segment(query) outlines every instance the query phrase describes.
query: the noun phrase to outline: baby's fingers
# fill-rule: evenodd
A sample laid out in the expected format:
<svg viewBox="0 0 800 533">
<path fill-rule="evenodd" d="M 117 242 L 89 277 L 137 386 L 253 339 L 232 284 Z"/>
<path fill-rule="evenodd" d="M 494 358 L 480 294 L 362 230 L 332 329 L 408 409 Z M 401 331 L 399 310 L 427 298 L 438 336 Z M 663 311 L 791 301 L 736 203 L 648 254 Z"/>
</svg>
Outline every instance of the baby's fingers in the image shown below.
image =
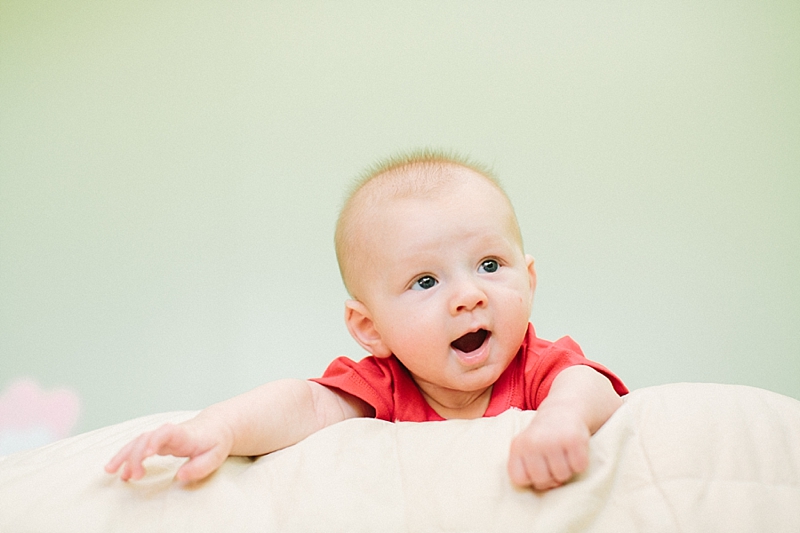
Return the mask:
<svg viewBox="0 0 800 533">
<path fill-rule="evenodd" d="M 143 464 L 144 459 L 153 453 L 149 451 L 150 442 L 154 433 L 149 432 L 142 435 L 131 443 L 120 477 L 124 481 L 141 479 L 145 474 L 145 470 Z"/>
<path fill-rule="evenodd" d="M 575 472 L 572 468 L 565 451 L 559 450 L 555 450 L 546 457 L 548 468 L 549 478 L 544 482 L 551 486 L 546 488 L 552 488 L 552 486 L 560 486 L 571 478 Z"/>
<path fill-rule="evenodd" d="M 142 435 L 122 448 L 105 466 L 106 472 L 113 474 L 119 470 L 122 465 L 123 469 L 119 476 L 126 481 L 131 478 L 134 472 L 133 464 L 136 460 L 134 456 L 136 450 L 140 445 L 145 435 Z"/>
<path fill-rule="evenodd" d="M 589 447 L 588 442 L 586 443 L 581 442 L 569 447 L 566 452 L 567 461 L 573 473 L 578 474 L 584 472 L 588 466 L 589 462 Z"/>
<path fill-rule="evenodd" d="M 540 454 L 529 454 L 513 457 L 509 463 L 509 473 L 512 480 L 516 485 L 523 487 L 531 487 L 537 490 L 547 490 L 559 486 L 561 483 L 556 480 L 552 473 L 546 457 Z"/>
<path fill-rule="evenodd" d="M 157 453 L 162 453 L 163 443 L 167 441 L 174 426 L 163 426 L 155 431 L 144 433 L 123 447 L 109 462 L 104 469 L 109 473 L 117 472 L 121 466 L 123 467 L 119 477 L 124 481 L 141 479 L 145 473 L 143 463 L 144 459 Z"/>
<path fill-rule="evenodd" d="M 135 441 L 131 441 L 126 445 L 106 464 L 104 468 L 107 473 L 112 474 L 118 471 L 121 465 L 126 462 Z"/>
</svg>

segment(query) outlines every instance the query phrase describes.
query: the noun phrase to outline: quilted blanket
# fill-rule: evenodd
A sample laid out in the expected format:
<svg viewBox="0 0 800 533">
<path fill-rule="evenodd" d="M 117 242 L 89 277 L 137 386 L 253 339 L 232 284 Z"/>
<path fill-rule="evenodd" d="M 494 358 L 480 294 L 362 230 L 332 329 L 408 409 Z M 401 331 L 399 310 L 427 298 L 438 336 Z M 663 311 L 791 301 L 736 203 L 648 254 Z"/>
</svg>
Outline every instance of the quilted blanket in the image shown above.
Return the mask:
<svg viewBox="0 0 800 533">
<path fill-rule="evenodd" d="M 352 420 L 329 427 L 294 446 L 259 458 L 229 458 L 220 470 L 202 482 L 184 485 L 172 479 L 182 459 L 160 456 L 147 460 L 147 475 L 141 481 L 125 483 L 103 471 L 103 466 L 122 444 L 144 430 L 192 416 L 191 412 L 166 413 L 144 417 L 69 438 L 39 449 L 0 458 L 0 532 L 120 532 L 380 531 L 513 532 L 517 531 L 770 532 L 800 532 L 800 401 L 763 390 L 742 386 L 702 384 L 672 384 L 636 390 L 626 397 L 624 406 L 592 437 L 590 468 L 565 486 L 546 492 L 518 489 L 510 483 L 505 468 L 510 440 L 535 416 L 535 412 L 509 411 L 495 418 L 418 423 L 390 423 L 369 419 Z"/>
</svg>

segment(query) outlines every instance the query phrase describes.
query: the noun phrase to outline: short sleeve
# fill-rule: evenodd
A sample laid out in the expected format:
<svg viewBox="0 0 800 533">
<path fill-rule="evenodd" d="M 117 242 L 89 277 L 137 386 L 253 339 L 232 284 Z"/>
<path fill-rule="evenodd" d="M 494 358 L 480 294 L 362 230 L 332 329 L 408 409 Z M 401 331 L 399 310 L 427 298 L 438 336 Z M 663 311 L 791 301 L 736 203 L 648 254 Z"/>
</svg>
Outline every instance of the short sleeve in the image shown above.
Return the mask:
<svg viewBox="0 0 800 533">
<path fill-rule="evenodd" d="M 325 371 L 322 377 L 310 380 L 328 387 L 337 389 L 360 399 L 374 408 L 376 412 L 375 418 L 386 420 L 392 420 L 393 416 L 392 385 L 392 378 L 391 373 L 385 365 L 380 364 L 380 360 L 374 357 L 368 357 L 358 362 L 352 360 L 346 357 L 339 357 L 332 362 Z"/>
<path fill-rule="evenodd" d="M 321 378 L 310 380 L 328 387 L 347 393 L 360 399 L 375 408 L 375 418 L 390 421 L 417 421 L 444 420 L 426 402 L 409 373 L 396 357 L 378 358 L 370 355 L 357 363 L 345 357 L 338 358 L 331 363 Z"/>
<path fill-rule="evenodd" d="M 573 366 L 580 365 L 589 366 L 609 379 L 616 393 L 622 396 L 629 392 L 623 382 L 613 373 L 602 365 L 586 358 L 578 344 L 569 337 L 564 337 L 552 343 L 538 339 L 534 339 L 532 353 L 528 354 L 525 371 L 526 379 L 526 391 L 533 409 L 537 409 L 548 393 L 556 376 L 564 369 Z"/>
</svg>

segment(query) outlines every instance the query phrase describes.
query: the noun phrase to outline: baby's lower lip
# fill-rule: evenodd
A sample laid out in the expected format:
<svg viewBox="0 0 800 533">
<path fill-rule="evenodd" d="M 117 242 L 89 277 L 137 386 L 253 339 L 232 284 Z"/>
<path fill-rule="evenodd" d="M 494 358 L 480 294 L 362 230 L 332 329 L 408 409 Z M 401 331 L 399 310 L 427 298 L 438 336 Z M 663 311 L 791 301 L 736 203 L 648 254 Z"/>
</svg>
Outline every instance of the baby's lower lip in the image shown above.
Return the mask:
<svg viewBox="0 0 800 533">
<path fill-rule="evenodd" d="M 479 348 L 467 353 L 451 347 L 462 364 L 466 366 L 473 366 L 485 362 L 489 355 L 489 340 L 492 334 L 490 333 Z"/>
</svg>

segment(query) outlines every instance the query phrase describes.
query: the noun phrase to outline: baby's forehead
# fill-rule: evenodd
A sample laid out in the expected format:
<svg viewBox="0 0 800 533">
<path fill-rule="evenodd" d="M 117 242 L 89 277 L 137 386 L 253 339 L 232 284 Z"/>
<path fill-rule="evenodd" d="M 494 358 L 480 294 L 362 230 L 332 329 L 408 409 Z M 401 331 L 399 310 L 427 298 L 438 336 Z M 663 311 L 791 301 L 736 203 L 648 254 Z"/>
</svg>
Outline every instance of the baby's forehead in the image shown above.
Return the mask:
<svg viewBox="0 0 800 533">
<path fill-rule="evenodd" d="M 376 223 L 389 224 L 403 224 L 406 220 L 394 217 L 394 205 L 412 201 L 415 205 L 415 213 L 420 213 L 427 209 L 434 210 L 438 208 L 438 200 L 459 200 L 465 193 L 465 187 L 480 191 L 480 198 L 498 205 L 498 216 L 505 220 L 512 239 L 522 247 L 521 236 L 513 208 L 506 194 L 494 179 L 471 167 L 448 161 L 435 161 L 402 165 L 371 176 L 360 184 L 348 199 L 337 223 L 336 240 L 337 256 L 345 284 L 352 293 L 352 282 L 363 269 L 354 265 L 366 266 L 375 253 L 381 251 L 381 244 L 372 233 Z"/>
</svg>

